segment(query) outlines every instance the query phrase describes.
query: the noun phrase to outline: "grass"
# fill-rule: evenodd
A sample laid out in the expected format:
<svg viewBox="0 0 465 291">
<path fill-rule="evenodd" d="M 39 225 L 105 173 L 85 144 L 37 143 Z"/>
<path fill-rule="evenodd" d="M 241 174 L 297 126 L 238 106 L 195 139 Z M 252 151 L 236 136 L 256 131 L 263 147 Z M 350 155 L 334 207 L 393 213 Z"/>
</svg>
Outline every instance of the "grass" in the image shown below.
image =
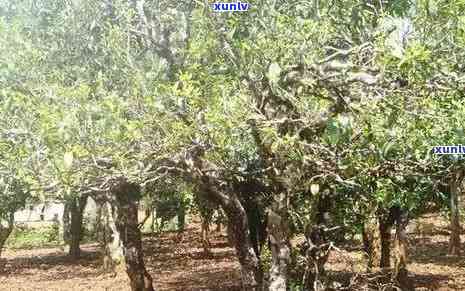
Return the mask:
<svg viewBox="0 0 465 291">
<path fill-rule="evenodd" d="M 64 244 L 60 236 L 60 229 L 58 225 L 53 225 L 45 226 L 38 228 L 32 228 L 22 224 L 17 224 L 6 243 L 6 247 L 13 249 L 28 249 L 53 246 L 58 246 Z"/>
<path fill-rule="evenodd" d="M 20 223 L 17 223 L 6 243 L 5 247 L 12 249 L 27 249 L 64 246 L 66 244 L 63 239 L 63 230 L 59 222 L 54 223 L 44 223 L 33 226 Z M 88 221 L 83 221 L 83 229 L 81 243 L 92 243 L 98 241 L 98 236 L 93 229 Z M 176 218 L 167 221 L 164 227 L 163 231 L 174 231 L 178 229 Z M 149 219 L 142 229 L 142 233 L 151 233 L 151 222 Z"/>
</svg>

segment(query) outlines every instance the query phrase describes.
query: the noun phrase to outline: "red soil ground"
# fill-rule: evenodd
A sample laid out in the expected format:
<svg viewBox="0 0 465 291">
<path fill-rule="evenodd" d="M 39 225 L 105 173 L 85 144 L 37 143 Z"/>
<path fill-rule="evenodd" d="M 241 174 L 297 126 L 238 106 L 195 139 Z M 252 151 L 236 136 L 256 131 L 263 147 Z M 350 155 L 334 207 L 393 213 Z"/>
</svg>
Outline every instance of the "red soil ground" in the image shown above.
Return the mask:
<svg viewBox="0 0 465 291">
<path fill-rule="evenodd" d="M 234 255 L 233 249 L 227 245 L 224 234 L 215 233 L 212 237 L 212 256 L 206 258 L 201 247 L 198 225 L 191 225 L 180 239 L 175 233 L 165 233 L 144 238 L 147 268 L 153 277 L 157 290 L 239 290 L 239 265 Z M 71 261 L 64 250 L 59 248 L 49 248 L 29 250 L 6 250 L 3 255 L 6 260 L 4 270 L 0 274 L 0 290 L 57 291 L 80 290 L 94 290 L 129 291 L 127 278 L 124 273 L 115 276 L 101 272 L 101 261 L 97 245 L 84 245 L 83 250 L 83 257 L 76 261 Z M 436 217 L 421 220 L 418 225 L 426 225 L 423 231 L 421 227 L 416 228 L 417 233 L 410 235 L 411 248 L 409 269 L 411 277 L 415 283 L 416 290 L 465 290 L 465 257 L 447 257 L 447 223 L 441 218 Z M 328 265 L 329 274 L 341 280 L 350 280 L 356 272 L 361 279 L 372 280 L 371 287 L 378 289 L 374 274 L 364 274 L 365 265 L 362 253 L 358 247 L 346 248 L 332 252 Z M 461 240 L 465 242 L 464 235 Z"/>
<path fill-rule="evenodd" d="M 174 233 L 164 233 L 159 236 L 144 237 L 144 245 L 147 255 L 145 259 L 148 270 L 154 279 L 156 290 L 238 290 L 239 275 L 239 265 L 234 255 L 233 249 L 226 244 L 226 238 L 221 234 L 215 234 L 211 236 L 212 250 L 212 255 L 206 258 L 201 247 L 199 228 L 191 227 L 180 238 Z M 5 268 L 0 275 L 0 290 L 57 291 L 79 290 L 110 291 L 130 291 L 127 278 L 124 273 L 116 275 L 106 274 L 101 271 L 101 258 L 99 254 L 97 245 L 83 245 L 83 257 L 77 261 L 73 261 L 68 258 L 64 250 L 57 248 L 49 248 L 29 250 L 6 250 L 3 256 L 6 260 Z"/>
</svg>

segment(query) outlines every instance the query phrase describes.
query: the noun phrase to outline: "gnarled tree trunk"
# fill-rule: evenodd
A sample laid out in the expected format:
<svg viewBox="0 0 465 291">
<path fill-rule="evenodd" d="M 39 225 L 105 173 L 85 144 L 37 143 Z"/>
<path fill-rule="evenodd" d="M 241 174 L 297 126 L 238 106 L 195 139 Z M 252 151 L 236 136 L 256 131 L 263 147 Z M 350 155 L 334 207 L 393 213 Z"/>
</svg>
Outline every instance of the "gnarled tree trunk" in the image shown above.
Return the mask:
<svg viewBox="0 0 465 291">
<path fill-rule="evenodd" d="M 327 241 L 324 228 L 320 225 L 309 225 L 306 227 L 305 236 L 307 241 L 305 247 L 306 247 L 305 254 L 307 260 L 307 264 L 302 281 L 304 285 L 304 290 L 312 290 L 317 291 L 326 289 L 323 283 L 323 279 L 326 272 L 324 267 L 330 254 L 330 249 L 331 245 Z"/>
<path fill-rule="evenodd" d="M 460 220 L 460 213 L 458 205 L 458 198 L 459 194 L 460 184 L 462 182 L 462 178 L 460 173 L 456 173 L 452 178 L 449 184 L 450 202 L 450 227 L 451 231 L 449 243 L 448 254 L 451 255 L 460 255 L 460 235 L 461 231 Z"/>
<path fill-rule="evenodd" d="M 390 266 L 391 234 L 391 225 L 387 223 L 381 218 L 380 217 L 379 226 L 380 240 L 381 246 L 380 250 L 381 248 L 379 267 L 382 268 L 389 268 Z"/>
<path fill-rule="evenodd" d="M 228 225 L 228 230 L 230 233 L 232 242 L 236 251 L 237 256 L 241 266 L 242 284 L 244 290 L 253 290 L 250 288 L 257 288 L 255 290 L 260 290 L 263 283 L 263 275 L 258 256 L 255 254 L 250 237 L 248 222 L 246 213 L 236 194 L 232 194 L 226 203 L 222 203 L 222 207 L 227 217 Z"/>
<path fill-rule="evenodd" d="M 291 257 L 290 256 L 290 248 L 287 212 L 287 195 L 283 193 L 278 196 L 279 201 L 275 201 L 268 214 L 268 226 L 270 246 L 272 257 L 272 262 L 270 271 L 269 286 L 269 291 L 286 291 L 288 284 L 288 269 Z"/>
<path fill-rule="evenodd" d="M 414 288 L 411 281 L 408 277 L 407 265 L 408 261 L 408 242 L 407 237 L 406 228 L 408 224 L 408 213 L 404 210 L 400 209 L 396 218 L 395 250 L 395 264 L 393 273 L 392 278 L 394 282 L 398 284 L 401 289 L 407 291 L 414 290 Z"/>
<path fill-rule="evenodd" d="M 14 226 L 14 213 L 12 210 L 8 215 L 7 223 L 6 227 L 0 222 L 0 259 L 1 257 L 2 251 L 5 243 L 8 238 L 13 230 Z"/>
<path fill-rule="evenodd" d="M 343 238 L 345 233 L 341 232 L 334 236 L 329 229 L 333 224 L 330 214 L 331 209 L 333 205 L 331 197 L 327 191 L 323 191 L 323 194 L 316 197 L 316 201 L 313 202 L 316 204 L 315 218 L 314 222 L 309 222 L 305 227 L 305 234 L 306 242 L 301 250 L 305 250 L 306 261 L 307 259 L 304 275 L 302 280 L 305 290 L 312 290 L 317 291 L 322 290 L 326 290 L 325 281 L 324 279 L 326 275 L 325 265 L 328 259 L 331 249 L 331 240 L 334 238 L 340 239 L 340 233 Z"/>
<path fill-rule="evenodd" d="M 194 198 L 194 200 L 199 211 L 201 222 L 201 236 L 202 246 L 206 255 L 211 255 L 210 247 L 211 247 L 209 238 L 210 234 L 210 225 L 213 218 L 214 210 L 218 207 L 218 203 L 215 203 L 207 198 L 209 196 L 202 193 L 197 193 Z"/>
<path fill-rule="evenodd" d="M 259 259 L 254 250 L 250 237 L 250 230 L 246 212 L 237 194 L 235 193 L 229 193 L 227 195 L 217 188 L 215 184 L 204 182 L 199 185 L 203 198 L 217 205 L 219 204 L 227 217 L 227 223 L 228 239 L 235 249 L 241 268 L 241 281 L 243 290 L 261 290 L 263 282 L 263 274 Z"/>
<path fill-rule="evenodd" d="M 218 172 L 214 171 L 218 166 L 202 159 L 204 152 L 204 148 L 195 145 L 183 158 L 181 166 L 189 171 L 183 171 L 184 177 L 187 181 L 192 182 L 197 185 L 199 192 L 209 201 L 217 205 L 220 205 L 227 218 L 228 224 L 228 231 L 236 252 L 241 268 L 241 278 L 243 290 L 262 290 L 263 280 L 263 275 L 259 258 L 254 251 L 250 237 L 250 230 L 246 212 L 239 198 L 237 191 L 231 187 L 226 187 L 224 182 L 219 179 Z"/>
<path fill-rule="evenodd" d="M 154 291 L 152 278 L 145 268 L 145 264 L 143 258 L 142 242 L 141 233 L 138 224 L 138 202 L 140 198 L 140 186 L 136 184 L 128 182 L 125 178 L 119 178 L 109 191 L 115 197 L 116 228 L 122 241 L 126 266 L 126 271 L 130 280 L 131 291 Z"/>
<path fill-rule="evenodd" d="M 368 219 L 364 224 L 363 235 L 363 239 L 364 249 L 367 256 L 367 272 L 371 272 L 372 270 L 380 267 L 381 255 L 381 236 L 379 230 L 379 220 L 373 216 L 368 218 Z"/>
<path fill-rule="evenodd" d="M 72 198 L 69 204 L 69 209 L 71 217 L 70 229 L 69 248 L 69 255 L 73 258 L 79 258 L 81 252 L 80 248 L 80 244 L 82 237 L 82 230 L 83 214 L 85 207 L 87 203 L 87 198 L 88 198 L 85 194 L 84 196 Z"/>
<path fill-rule="evenodd" d="M 114 211 L 112 207 L 109 202 L 103 202 L 100 206 L 104 219 L 103 227 L 102 231 L 103 243 L 103 268 L 105 272 L 110 272 L 117 273 L 120 266 L 124 266 L 124 259 L 122 243 L 120 237 L 119 233 L 116 228 L 114 217 Z"/>
<path fill-rule="evenodd" d="M 102 205 L 101 205 L 98 203 L 96 203 L 96 209 L 95 218 L 92 222 L 92 228 L 95 234 L 95 237 L 97 241 L 101 241 L 103 240 L 102 235 L 103 237 L 103 231 L 104 225 L 103 227 L 104 222 L 103 215 L 103 210 Z"/>
<path fill-rule="evenodd" d="M 264 209 L 260 207 L 259 202 L 255 199 L 254 199 L 249 196 L 256 196 L 255 193 L 259 193 L 260 190 L 256 192 L 252 192 L 254 188 L 249 188 L 249 192 L 242 192 L 241 201 L 245 209 L 247 216 L 250 233 L 251 242 L 257 257 L 260 257 L 261 251 L 264 243 L 268 241 L 267 225 L 267 221 L 266 214 Z M 246 184 L 243 186 L 247 187 L 250 186 Z"/>
<path fill-rule="evenodd" d="M 393 207 L 387 212 L 383 211 L 368 219 L 368 220 L 365 224 L 363 232 L 364 247 L 368 257 L 368 271 L 375 269 L 381 268 L 381 269 L 390 267 L 391 246 L 391 230 L 394 223 L 394 218 L 399 208 Z"/>
<path fill-rule="evenodd" d="M 64 204 L 63 217 L 62 216 L 63 224 L 63 241 L 67 244 L 71 243 L 70 242 L 70 204 L 71 203 L 67 202 Z"/>
</svg>

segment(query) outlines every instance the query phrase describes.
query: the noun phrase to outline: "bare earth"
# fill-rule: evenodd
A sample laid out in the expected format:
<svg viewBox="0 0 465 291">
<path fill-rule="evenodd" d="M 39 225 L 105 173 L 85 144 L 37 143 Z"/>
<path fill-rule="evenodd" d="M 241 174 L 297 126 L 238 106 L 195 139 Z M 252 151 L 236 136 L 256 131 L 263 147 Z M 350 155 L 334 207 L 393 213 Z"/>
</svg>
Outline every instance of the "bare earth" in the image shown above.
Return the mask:
<svg viewBox="0 0 465 291">
<path fill-rule="evenodd" d="M 461 256 L 447 256 L 449 235 L 448 225 L 445 219 L 437 215 L 429 215 L 425 218 L 419 219 L 412 223 L 409 235 L 409 263 L 408 268 L 410 277 L 414 283 L 415 290 L 422 291 L 436 290 L 440 291 L 459 290 L 465 290 L 465 236 L 461 235 L 462 249 L 463 251 Z M 382 290 L 383 284 L 374 278 L 384 276 L 381 274 L 366 274 L 366 265 L 362 252 L 359 248 L 355 249 L 346 248 L 339 251 L 332 252 L 328 263 L 328 267 L 337 278 L 349 280 L 355 273 L 371 282 L 370 285 L 374 290 Z"/>
<path fill-rule="evenodd" d="M 239 290 L 239 265 L 232 249 L 227 244 L 224 234 L 214 233 L 211 238 L 213 255 L 206 258 L 201 247 L 200 232 L 197 225 L 191 225 L 181 238 L 175 233 L 166 233 L 143 238 L 146 255 L 146 263 L 149 271 L 154 279 L 156 290 Z M 101 273 L 101 261 L 97 245 L 85 245 L 83 258 L 74 262 L 67 259 L 65 250 L 57 248 L 26 250 L 5 250 L 6 265 L 0 276 L 0 290 L 57 291 L 80 290 L 93 290 L 130 291 L 125 273 L 115 275 Z M 409 268 L 417 290 L 465 290 L 465 257 L 450 257 L 446 256 L 448 239 L 446 223 L 443 219 L 435 217 L 420 220 L 419 225 L 429 225 L 429 230 L 411 235 L 411 260 Z M 329 274 L 341 281 L 350 280 L 354 273 L 360 273 L 360 277 L 373 277 L 373 274 L 364 274 L 364 261 L 362 253 L 358 247 L 347 248 L 332 252 L 328 266 Z M 461 240 L 465 242 L 464 235 Z"/>
<path fill-rule="evenodd" d="M 154 279 L 156 290 L 238 290 L 239 276 L 239 265 L 234 255 L 234 251 L 226 243 L 226 239 L 222 234 L 216 233 L 211 237 L 212 249 L 212 256 L 206 258 L 201 247 L 199 230 L 195 226 L 187 229 L 182 237 L 178 237 L 176 233 L 163 233 L 163 235 L 144 238 L 144 245 L 147 255 L 145 259 L 148 270 Z M 128 280 L 124 273 L 114 275 L 102 273 L 100 268 L 101 260 L 97 245 L 83 245 L 84 254 L 82 259 L 73 262 L 66 257 L 66 252 L 57 248 L 26 250 L 8 250 L 4 252 L 4 256 L 7 260 L 5 269 L 0 275 L 0 290 L 57 291 L 79 290 L 112 291 L 130 291 Z"/>
</svg>

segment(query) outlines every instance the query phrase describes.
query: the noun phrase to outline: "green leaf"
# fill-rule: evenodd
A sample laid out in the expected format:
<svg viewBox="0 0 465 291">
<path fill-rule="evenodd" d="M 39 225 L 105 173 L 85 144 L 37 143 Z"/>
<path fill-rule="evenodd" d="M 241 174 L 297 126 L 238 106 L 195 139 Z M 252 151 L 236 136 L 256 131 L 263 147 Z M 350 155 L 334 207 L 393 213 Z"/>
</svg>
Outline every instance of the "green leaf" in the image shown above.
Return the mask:
<svg viewBox="0 0 465 291">
<path fill-rule="evenodd" d="M 314 195 L 318 194 L 319 190 L 319 184 L 311 184 L 310 189 L 311 193 Z"/>
<path fill-rule="evenodd" d="M 64 155 L 64 165 L 67 170 L 71 169 L 71 168 L 73 164 L 74 156 L 72 152 L 66 152 Z"/>
<path fill-rule="evenodd" d="M 231 28 L 231 31 L 227 33 L 227 38 L 230 40 L 232 40 L 236 31 L 236 27 L 235 26 L 232 30 Z"/>
<path fill-rule="evenodd" d="M 387 143 L 386 143 L 383 148 L 383 152 L 382 154 L 384 158 L 387 158 L 390 152 L 390 151 L 395 144 L 396 143 L 391 141 Z"/>
<path fill-rule="evenodd" d="M 277 83 L 279 80 L 280 75 L 281 73 L 281 69 L 278 63 L 272 63 L 269 68 L 268 71 L 268 76 L 269 80 L 273 83 Z"/>
</svg>

